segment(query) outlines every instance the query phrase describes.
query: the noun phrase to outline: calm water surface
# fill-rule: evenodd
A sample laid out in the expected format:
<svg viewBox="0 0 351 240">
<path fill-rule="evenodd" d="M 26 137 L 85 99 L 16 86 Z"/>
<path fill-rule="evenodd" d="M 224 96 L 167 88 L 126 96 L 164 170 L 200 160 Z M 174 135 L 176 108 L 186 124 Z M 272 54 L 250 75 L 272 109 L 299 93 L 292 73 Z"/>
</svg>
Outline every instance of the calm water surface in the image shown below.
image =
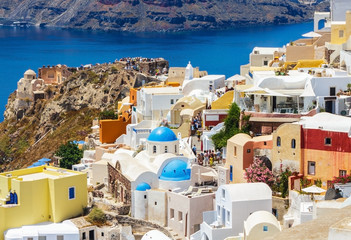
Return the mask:
<svg viewBox="0 0 351 240">
<path fill-rule="evenodd" d="M 280 47 L 292 40 L 299 38 L 302 34 L 313 30 L 313 22 L 300 24 L 277 26 L 243 27 L 224 31 L 210 31 L 175 33 L 130 33 L 108 32 L 97 32 L 74 30 L 65 30 L 46 28 L 18 28 L 0 27 L 0 70 L 1 74 L 0 83 L 0 118 L 2 122 L 2 116 L 9 94 L 17 88 L 17 82 L 28 68 L 38 71 L 39 66 L 48 65 L 65 64 L 69 66 L 76 66 L 114 61 L 115 59 L 129 56 L 162 57 L 170 61 L 170 66 L 185 67 L 189 60 L 193 66 L 199 66 L 201 70 L 207 70 L 209 74 L 225 74 L 227 78 L 240 72 L 240 65 L 248 63 L 250 53 L 255 46 L 270 47 Z"/>
</svg>

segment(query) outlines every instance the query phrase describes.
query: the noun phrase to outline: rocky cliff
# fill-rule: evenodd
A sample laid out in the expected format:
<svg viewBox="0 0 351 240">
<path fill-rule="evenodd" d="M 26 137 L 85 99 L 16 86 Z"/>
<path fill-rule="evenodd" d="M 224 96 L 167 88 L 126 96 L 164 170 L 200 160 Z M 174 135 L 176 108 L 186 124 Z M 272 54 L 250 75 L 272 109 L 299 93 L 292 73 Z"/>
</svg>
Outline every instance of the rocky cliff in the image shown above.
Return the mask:
<svg viewBox="0 0 351 240">
<path fill-rule="evenodd" d="M 129 95 L 129 89 L 133 87 L 139 87 L 143 83 L 150 84 L 158 80 L 148 75 L 135 70 L 125 70 L 125 64 L 119 62 L 114 64 L 104 64 L 92 67 L 91 69 L 78 71 L 71 75 L 63 84 L 55 86 L 50 85 L 45 88 L 46 95 L 46 99 L 39 99 L 34 102 L 30 103 L 23 116 L 19 119 L 16 113 L 15 105 L 16 95 L 14 92 L 9 98 L 4 115 L 6 120 L 0 124 L 0 170 L 11 170 L 31 165 L 35 161 L 43 157 L 51 158 L 59 145 L 70 140 L 83 140 L 91 132 L 92 120 L 98 117 L 101 111 L 106 110 L 116 110 L 118 101 Z M 158 61 L 147 63 L 140 63 L 139 66 L 147 72 L 153 72 L 157 69 L 169 68 L 167 60 L 158 60 Z"/>
<path fill-rule="evenodd" d="M 213 0 L 53 0 L 49 1 L 45 0 L 2 0 L 0 3 L 0 19 L 7 20 L 25 20 L 34 24 L 38 24 L 68 28 L 98 29 L 105 30 L 134 31 L 174 31 L 183 30 L 228 28 L 236 26 L 259 24 L 282 24 L 306 21 L 312 19 L 314 10 L 323 11 L 327 10 L 328 3 L 323 0 L 319 0 L 316 4 L 310 5 L 301 4 L 296 0 L 221 0 L 217 1 Z"/>
</svg>

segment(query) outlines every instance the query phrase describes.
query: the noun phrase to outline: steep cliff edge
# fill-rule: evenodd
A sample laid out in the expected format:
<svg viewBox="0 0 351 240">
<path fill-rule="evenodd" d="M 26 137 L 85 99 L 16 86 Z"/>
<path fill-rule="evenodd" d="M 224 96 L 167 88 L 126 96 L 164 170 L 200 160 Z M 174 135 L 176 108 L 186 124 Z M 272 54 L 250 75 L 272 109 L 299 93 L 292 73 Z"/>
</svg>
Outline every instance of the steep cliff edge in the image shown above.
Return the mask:
<svg viewBox="0 0 351 240">
<path fill-rule="evenodd" d="M 282 24 L 306 21 L 313 18 L 313 11 L 326 11 L 329 3 L 322 0 L 317 1 L 317 4 L 309 5 L 301 4 L 295 0 L 223 0 L 219 1 L 209 0 L 91 0 L 2 0 L 0 3 L 0 18 L 16 20 L 25 20 L 32 23 L 69 28 L 98 29 L 105 30 L 134 31 L 170 31 L 204 29 L 211 29 L 226 28 L 251 24 Z"/>
<path fill-rule="evenodd" d="M 59 145 L 69 140 L 83 140 L 91 132 L 92 120 L 98 117 L 100 112 L 107 109 L 117 109 L 117 102 L 130 94 L 128 89 L 141 86 L 142 82 L 149 83 L 158 81 L 152 77 L 141 73 L 135 70 L 125 70 L 125 64 L 115 63 L 117 64 L 103 64 L 98 66 L 94 66 L 88 70 L 82 70 L 78 71 L 69 77 L 63 84 L 55 86 L 50 85 L 45 88 L 47 99 L 38 99 L 32 102 L 21 119 L 17 119 L 15 107 L 16 93 L 12 93 L 9 98 L 4 115 L 5 119 L 0 125 L 0 170 L 11 170 L 29 166 L 35 161 L 43 157 L 51 158 Z M 165 60 L 160 60 L 155 63 L 146 63 L 149 71 L 153 72 L 156 68 L 159 69 L 168 68 L 168 62 Z"/>
</svg>

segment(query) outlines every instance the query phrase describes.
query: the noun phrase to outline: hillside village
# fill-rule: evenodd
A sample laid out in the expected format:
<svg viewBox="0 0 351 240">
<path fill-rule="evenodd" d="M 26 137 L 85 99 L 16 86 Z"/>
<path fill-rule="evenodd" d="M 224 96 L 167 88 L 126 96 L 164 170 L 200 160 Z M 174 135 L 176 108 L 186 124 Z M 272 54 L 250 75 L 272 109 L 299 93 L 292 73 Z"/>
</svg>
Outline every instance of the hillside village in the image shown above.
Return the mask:
<svg viewBox="0 0 351 240">
<path fill-rule="evenodd" d="M 314 17 L 314 29 L 282 47 L 255 47 L 249 57 L 249 63 L 241 66 L 241 73 L 228 78 L 224 75 L 211 75 L 188 62 L 187 67 L 169 67 L 167 60 L 137 57 L 120 59 L 111 64 L 87 65 L 75 68 L 62 65 L 41 67 L 37 73 L 29 69 L 19 81 L 17 91 L 10 97 L 4 120 L 11 128 L 6 130 L 10 139 L 21 139 L 28 148 L 21 148 L 21 154 L 35 156 L 35 161 L 24 158 L 10 159 L 0 144 L 7 168 L 0 175 L 0 240 L 35 239 L 80 239 L 84 240 L 107 239 L 129 240 L 142 239 L 230 240 L 273 239 L 350 239 L 351 170 L 351 7 L 345 8 L 347 0 L 331 0 L 331 12 L 315 12 Z M 78 162 L 63 165 L 65 158 L 56 151 L 62 144 L 83 153 Z M 55 135 L 73 141 L 66 143 L 52 140 Z M 20 137 L 30 129 L 35 130 L 35 136 Z M 38 150 L 46 143 L 50 144 L 41 157 Z M 84 124 L 84 128 L 69 131 L 76 124 Z"/>
</svg>

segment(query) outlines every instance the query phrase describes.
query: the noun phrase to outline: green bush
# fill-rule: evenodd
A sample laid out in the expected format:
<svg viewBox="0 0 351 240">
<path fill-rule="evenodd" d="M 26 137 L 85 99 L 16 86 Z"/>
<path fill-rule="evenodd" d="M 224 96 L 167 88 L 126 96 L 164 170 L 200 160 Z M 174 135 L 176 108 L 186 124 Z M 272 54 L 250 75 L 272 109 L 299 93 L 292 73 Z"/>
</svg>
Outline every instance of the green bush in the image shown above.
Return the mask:
<svg viewBox="0 0 351 240">
<path fill-rule="evenodd" d="M 214 144 L 216 149 L 220 149 L 226 146 L 227 144 L 227 140 L 231 138 L 233 136 L 239 133 L 249 133 L 249 120 L 250 116 L 248 115 L 244 115 L 242 121 L 242 126 L 241 130 L 239 129 L 240 113 L 240 109 L 236 103 L 232 103 L 229 110 L 228 114 L 224 121 L 224 128 L 216 134 L 212 135 L 212 137 L 211 138 Z"/>
<path fill-rule="evenodd" d="M 100 120 L 109 119 L 118 119 L 118 115 L 116 114 L 115 113 L 113 110 L 105 110 L 101 112 L 99 118 Z"/>
<path fill-rule="evenodd" d="M 91 223 L 98 226 L 104 225 L 106 222 L 106 216 L 104 212 L 100 209 L 96 207 L 94 207 L 90 213 L 88 215 L 86 219 Z"/>
<path fill-rule="evenodd" d="M 83 150 L 80 150 L 77 145 L 71 142 L 68 142 L 65 144 L 60 145 L 58 151 L 54 154 L 60 157 L 61 157 L 60 162 L 60 166 L 61 168 L 72 169 L 72 165 L 78 164 L 83 156 Z"/>
</svg>

